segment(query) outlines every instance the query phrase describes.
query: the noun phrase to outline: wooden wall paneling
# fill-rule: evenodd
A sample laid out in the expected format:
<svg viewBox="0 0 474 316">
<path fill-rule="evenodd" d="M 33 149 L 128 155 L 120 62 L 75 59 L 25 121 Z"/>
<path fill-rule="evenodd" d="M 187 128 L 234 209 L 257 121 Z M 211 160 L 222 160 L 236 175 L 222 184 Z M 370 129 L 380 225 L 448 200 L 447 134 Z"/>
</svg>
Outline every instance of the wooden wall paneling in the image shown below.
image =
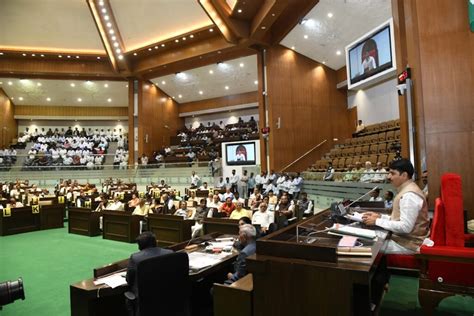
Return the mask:
<svg viewBox="0 0 474 316">
<path fill-rule="evenodd" d="M 267 163 L 268 148 L 268 140 L 262 137 L 261 128 L 267 127 L 268 124 L 266 116 L 266 112 L 265 97 L 263 94 L 265 88 L 264 75 L 264 54 L 261 50 L 257 55 L 257 60 L 258 90 L 257 94 L 259 111 L 259 132 L 260 148 L 261 166 L 261 170 L 267 171 L 269 167 Z"/>
<path fill-rule="evenodd" d="M 257 90 L 252 92 L 250 92 L 233 95 L 203 100 L 191 102 L 183 103 L 179 104 L 179 113 L 185 113 L 219 108 L 236 105 L 252 103 L 258 102 Z"/>
<path fill-rule="evenodd" d="M 127 107 L 128 113 L 128 134 L 129 154 L 129 165 L 133 165 L 135 161 L 135 143 L 134 114 L 134 79 L 130 79 L 128 82 L 128 109 Z"/>
<path fill-rule="evenodd" d="M 51 116 L 55 117 L 62 116 L 74 117 L 79 116 L 93 116 L 116 117 L 122 116 L 127 117 L 128 115 L 128 107 L 105 107 L 83 106 L 47 106 L 25 105 L 15 105 L 15 115 L 43 116 Z"/>
<path fill-rule="evenodd" d="M 17 122 L 14 118 L 14 111 L 15 105 L 11 101 L 2 88 L 0 88 L 0 128 L 1 132 L 0 143 L 0 148 L 8 147 L 11 143 L 13 139 L 17 137 Z"/>
<path fill-rule="evenodd" d="M 326 138 L 327 143 L 290 168 L 289 171 L 302 171 L 318 159 L 334 145 L 333 138 L 343 139 L 350 136 L 352 129 L 349 125 L 349 117 L 347 109 L 347 96 L 345 91 L 336 90 L 336 72 L 325 66 L 281 46 L 275 46 L 268 50 L 267 57 L 268 90 L 269 100 L 269 119 L 272 130 L 270 137 L 270 169 L 279 170 L 296 159 Z M 281 125 L 277 128 L 278 119 Z"/>
<path fill-rule="evenodd" d="M 463 180 L 464 202 L 464 208 L 469 211 L 468 218 L 474 218 L 474 197 L 472 193 L 474 189 L 474 148 L 473 144 L 474 120 L 474 58 L 474 33 L 470 31 L 467 12 L 467 1 L 435 1 L 414 1 L 417 13 L 417 22 L 419 38 L 419 53 L 421 65 L 421 77 L 422 85 L 418 84 L 417 89 L 422 90 L 423 98 L 424 129 L 427 145 L 426 149 L 430 191 L 430 203 L 437 194 L 441 175 L 446 172 L 455 172 L 461 175 Z"/>
<path fill-rule="evenodd" d="M 336 78 L 337 83 L 339 83 L 347 80 L 347 73 L 346 66 L 344 66 L 342 67 L 336 71 Z"/>
</svg>

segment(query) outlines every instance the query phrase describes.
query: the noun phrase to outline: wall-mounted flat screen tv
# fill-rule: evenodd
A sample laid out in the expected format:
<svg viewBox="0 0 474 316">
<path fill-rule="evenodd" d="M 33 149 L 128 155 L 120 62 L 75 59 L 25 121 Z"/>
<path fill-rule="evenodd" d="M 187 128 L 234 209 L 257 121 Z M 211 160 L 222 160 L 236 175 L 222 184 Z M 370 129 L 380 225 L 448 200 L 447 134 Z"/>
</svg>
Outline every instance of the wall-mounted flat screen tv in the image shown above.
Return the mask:
<svg viewBox="0 0 474 316">
<path fill-rule="evenodd" d="M 396 66 L 393 21 L 391 19 L 363 36 L 351 44 L 346 47 L 347 80 L 349 89 L 360 88 L 370 85 L 396 74 Z"/>
<path fill-rule="evenodd" d="M 256 149 L 255 142 L 243 142 L 241 143 L 236 143 L 226 144 L 226 161 L 227 165 L 256 165 Z"/>
</svg>

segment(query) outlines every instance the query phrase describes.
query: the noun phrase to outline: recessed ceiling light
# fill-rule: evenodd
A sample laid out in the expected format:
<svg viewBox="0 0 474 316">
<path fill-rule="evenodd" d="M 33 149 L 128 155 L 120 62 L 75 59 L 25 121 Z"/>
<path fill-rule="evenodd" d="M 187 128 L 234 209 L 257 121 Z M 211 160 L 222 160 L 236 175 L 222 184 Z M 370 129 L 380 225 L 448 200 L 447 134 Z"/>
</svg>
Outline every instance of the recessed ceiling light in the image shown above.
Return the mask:
<svg viewBox="0 0 474 316">
<path fill-rule="evenodd" d="M 99 4 L 100 6 L 104 6 L 104 2 L 102 1 L 100 1 Z"/>
<path fill-rule="evenodd" d="M 105 15 L 104 18 L 104 20 L 108 21 L 109 20 L 109 16 L 107 15 Z"/>
<path fill-rule="evenodd" d="M 46 101 L 49 102 L 51 101 L 51 98 L 47 97 L 49 98 L 46 98 Z"/>
<path fill-rule="evenodd" d="M 119 47 L 119 43 L 118 42 L 114 42 L 113 45 L 115 47 Z"/>
<path fill-rule="evenodd" d="M 58 55 L 59 58 L 62 58 L 62 55 Z"/>
<path fill-rule="evenodd" d="M 41 57 L 45 57 L 45 55 L 43 54 L 40 55 Z"/>
<path fill-rule="evenodd" d="M 34 57 L 37 55 L 33 54 L 30 56 Z"/>
<path fill-rule="evenodd" d="M 240 63 L 239 65 L 240 67 L 244 67 L 244 63 Z"/>
<path fill-rule="evenodd" d="M 8 85 L 12 85 L 13 84 L 10 80 L 8 83 Z"/>
<path fill-rule="evenodd" d="M 135 52 L 132 54 L 135 56 L 137 56 L 137 53 Z"/>
<path fill-rule="evenodd" d="M 164 85 L 167 83 L 163 80 L 161 83 Z"/>
<path fill-rule="evenodd" d="M 128 84 L 127 83 L 126 88 L 128 88 Z"/>
<path fill-rule="evenodd" d="M 160 47 L 156 46 L 153 48 L 157 49 Z"/>
<path fill-rule="evenodd" d="M 105 88 L 108 88 L 109 85 L 106 83 L 104 85 Z"/>
<path fill-rule="evenodd" d="M 110 33 L 111 35 L 115 33 L 113 29 L 110 29 L 109 31 L 109 35 Z"/>
<path fill-rule="evenodd" d="M 108 22 L 106 24 L 107 27 L 111 28 L 112 27 L 112 23 Z"/>
<path fill-rule="evenodd" d="M 326 15 L 330 18 L 332 18 L 333 17 L 333 13 L 330 12 Z"/>
<path fill-rule="evenodd" d="M 292 46 L 291 49 L 294 50 L 295 50 L 295 46 Z"/>
<path fill-rule="evenodd" d="M 203 91 L 199 91 L 199 94 L 202 95 L 203 93 Z"/>
<path fill-rule="evenodd" d="M 194 35 L 192 34 L 188 37 L 193 38 L 194 38 Z"/>
<path fill-rule="evenodd" d="M 178 98 L 182 98 L 182 95 L 180 94 L 179 93 Z"/>
<path fill-rule="evenodd" d="M 119 55 L 118 58 L 120 60 L 124 59 L 123 58 L 123 55 Z"/>
<path fill-rule="evenodd" d="M 82 98 L 78 98 L 77 100 L 78 102 L 82 102 Z"/>
<path fill-rule="evenodd" d="M 308 39 L 308 35 L 304 35 L 304 39 Z"/>
<path fill-rule="evenodd" d="M 112 36 L 111 39 L 112 41 L 116 41 L 117 37 L 116 39 L 116 36 Z"/>
<path fill-rule="evenodd" d="M 240 13 L 242 12 L 242 9 L 238 9 L 237 12 Z"/>
<path fill-rule="evenodd" d="M 149 49 L 148 47 L 148 51 L 151 51 L 152 50 L 151 46 Z"/>
<path fill-rule="evenodd" d="M 336 52 L 337 55 L 341 55 L 341 51 L 339 50 L 337 51 Z"/>
<path fill-rule="evenodd" d="M 23 97 L 19 97 L 19 99 L 18 97 L 19 101 L 23 101 Z"/>
<path fill-rule="evenodd" d="M 208 32 L 213 32 L 213 28 L 212 28 L 208 30 L 210 31 Z"/>
<path fill-rule="evenodd" d="M 96 58 L 99 60 L 102 58 L 99 56 Z"/>
<path fill-rule="evenodd" d="M 258 85 L 258 80 L 255 80 L 254 83 L 256 85 Z"/>
<path fill-rule="evenodd" d="M 38 81 L 37 86 L 41 86 L 43 85 L 39 82 Z"/>
<path fill-rule="evenodd" d="M 324 64 L 326 64 L 326 61 L 321 62 Z"/>
<path fill-rule="evenodd" d="M 229 90 L 229 86 L 225 86 L 225 89 L 228 90 Z"/>
<path fill-rule="evenodd" d="M 112 100 L 113 99 L 109 98 L 108 97 L 107 102 L 111 103 L 109 102 L 112 102 Z"/>
<path fill-rule="evenodd" d="M 4 53 L 2 52 L 0 52 L 0 55 L 4 55 Z"/>
<path fill-rule="evenodd" d="M 117 48 L 116 51 L 117 54 L 120 54 L 121 53 L 121 49 L 119 48 Z"/>
<path fill-rule="evenodd" d="M 275 13 L 272 13 L 272 17 L 276 16 L 275 15 Z"/>
<path fill-rule="evenodd" d="M 79 59 L 80 57 L 81 56 L 76 56 L 76 59 Z"/>
<path fill-rule="evenodd" d="M 105 13 L 103 14 L 107 13 L 107 11 L 104 7 L 101 11 L 103 12 L 101 13 Z"/>
<path fill-rule="evenodd" d="M 25 53 L 22 54 L 23 56 L 27 56 L 27 54 Z"/>
<path fill-rule="evenodd" d="M 90 85 L 94 82 L 92 82 L 88 80 L 87 82 L 86 80 L 86 84 Z"/>
<path fill-rule="evenodd" d="M 68 54 L 67 58 L 71 58 L 70 54 L 69 56 Z"/>
<path fill-rule="evenodd" d="M 71 87 L 75 87 L 75 83 L 71 83 L 70 85 Z"/>
<path fill-rule="evenodd" d="M 0 82 L 0 85 L 4 84 L 2 83 L 4 82 Z"/>
<path fill-rule="evenodd" d="M 178 43 L 179 41 L 179 39 L 175 39 L 175 42 Z"/>
<path fill-rule="evenodd" d="M 165 47 L 165 46 L 164 42 L 162 45 L 161 43 L 161 47 Z"/>
<path fill-rule="evenodd" d="M 214 73 L 213 70 L 209 70 L 209 73 L 212 74 Z"/>
<path fill-rule="evenodd" d="M 182 40 L 185 41 L 186 39 L 186 37 L 183 37 Z"/>
</svg>

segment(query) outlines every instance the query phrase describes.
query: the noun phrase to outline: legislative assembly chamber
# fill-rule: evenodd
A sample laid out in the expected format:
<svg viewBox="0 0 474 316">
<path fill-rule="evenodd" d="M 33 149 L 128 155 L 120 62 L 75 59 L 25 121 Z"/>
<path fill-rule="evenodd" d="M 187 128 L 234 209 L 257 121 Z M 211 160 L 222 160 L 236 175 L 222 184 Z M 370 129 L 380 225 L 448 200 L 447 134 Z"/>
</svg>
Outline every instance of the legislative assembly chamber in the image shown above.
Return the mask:
<svg viewBox="0 0 474 316">
<path fill-rule="evenodd" d="M 474 315 L 474 0 L 0 0 L 0 316 L 117 316 L 176 315 L 193 316 Z"/>
</svg>

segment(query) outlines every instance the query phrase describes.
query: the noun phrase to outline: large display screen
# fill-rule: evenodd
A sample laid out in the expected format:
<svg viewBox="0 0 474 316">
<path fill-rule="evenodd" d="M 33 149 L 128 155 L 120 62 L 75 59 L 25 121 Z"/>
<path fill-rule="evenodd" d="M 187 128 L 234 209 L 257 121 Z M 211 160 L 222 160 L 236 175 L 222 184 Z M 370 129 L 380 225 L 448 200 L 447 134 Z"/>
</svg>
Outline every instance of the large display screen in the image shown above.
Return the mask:
<svg viewBox="0 0 474 316">
<path fill-rule="evenodd" d="M 238 143 L 226 144 L 226 161 L 227 165 L 252 165 L 256 164 L 256 147 L 254 142 L 244 142 L 242 143 Z"/>
</svg>

